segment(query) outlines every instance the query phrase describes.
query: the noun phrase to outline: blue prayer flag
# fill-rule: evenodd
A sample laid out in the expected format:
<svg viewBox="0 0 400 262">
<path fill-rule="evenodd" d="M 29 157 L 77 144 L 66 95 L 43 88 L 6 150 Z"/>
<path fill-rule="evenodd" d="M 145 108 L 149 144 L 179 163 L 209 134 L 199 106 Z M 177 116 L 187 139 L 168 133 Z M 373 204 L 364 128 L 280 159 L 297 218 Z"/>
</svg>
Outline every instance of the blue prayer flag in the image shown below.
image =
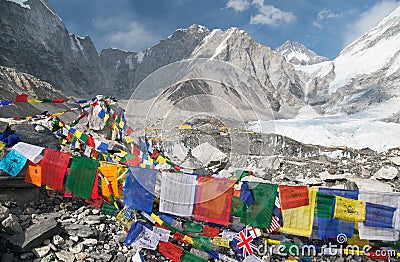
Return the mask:
<svg viewBox="0 0 400 262">
<path fill-rule="evenodd" d="M 130 166 L 130 174 L 128 174 L 125 183 L 124 201 L 126 205 L 132 208 L 151 213 L 154 200 L 154 195 L 156 180 L 157 170 L 146 169 Z"/>
<path fill-rule="evenodd" d="M 365 227 L 366 226 L 384 228 L 393 228 L 393 218 L 396 208 L 383 205 L 366 202 L 366 218 L 364 222 Z"/>
<path fill-rule="evenodd" d="M 250 189 L 248 182 L 243 182 L 241 187 L 240 196 L 240 200 L 242 200 L 248 207 L 254 203 L 255 201 L 254 197 L 251 190 Z"/>
<path fill-rule="evenodd" d="M 0 162 L 0 169 L 14 177 L 18 175 L 21 171 L 25 165 L 27 161 L 27 158 L 26 158 L 15 150 L 11 150 Z"/>
</svg>

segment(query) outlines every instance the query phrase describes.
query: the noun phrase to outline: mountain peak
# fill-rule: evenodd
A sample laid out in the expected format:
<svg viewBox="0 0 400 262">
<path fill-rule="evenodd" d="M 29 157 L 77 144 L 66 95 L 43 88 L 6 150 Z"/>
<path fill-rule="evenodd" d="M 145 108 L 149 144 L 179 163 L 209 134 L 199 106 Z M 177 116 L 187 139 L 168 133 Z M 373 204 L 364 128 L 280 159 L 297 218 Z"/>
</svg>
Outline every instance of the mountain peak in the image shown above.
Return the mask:
<svg viewBox="0 0 400 262">
<path fill-rule="evenodd" d="M 315 51 L 310 50 L 302 44 L 294 41 L 287 40 L 281 46 L 274 50 L 284 56 L 288 62 L 298 65 L 304 65 L 308 64 L 309 65 L 318 63 L 329 60 L 328 58 L 321 56 L 320 56 L 314 52 Z"/>
</svg>

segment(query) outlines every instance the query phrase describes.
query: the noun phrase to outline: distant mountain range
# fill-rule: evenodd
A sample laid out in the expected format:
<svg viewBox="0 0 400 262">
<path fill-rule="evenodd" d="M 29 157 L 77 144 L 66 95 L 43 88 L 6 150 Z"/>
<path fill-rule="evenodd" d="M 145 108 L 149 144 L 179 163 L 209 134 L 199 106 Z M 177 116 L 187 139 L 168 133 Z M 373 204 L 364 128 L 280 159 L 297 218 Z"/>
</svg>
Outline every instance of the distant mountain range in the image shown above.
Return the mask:
<svg viewBox="0 0 400 262">
<path fill-rule="evenodd" d="M 386 100 L 393 96 L 399 96 L 400 80 L 400 6 L 367 33 L 349 45 L 332 61 L 315 53 L 299 43 L 288 41 L 275 50 L 254 41 L 249 34 L 237 28 L 231 28 L 225 31 L 218 29 L 210 30 L 204 26 L 193 25 L 186 29 L 178 29 L 171 36 L 146 50 L 139 52 L 129 52 L 116 49 L 104 49 L 98 53 L 89 36 L 84 38 L 71 34 L 46 0 L 28 0 L 22 4 L 11 1 L 0 1 L 0 65 L 33 75 L 47 82 L 66 95 L 78 97 L 86 97 L 98 94 L 112 95 L 121 98 L 128 98 L 139 84 L 154 71 L 172 63 L 186 59 L 202 58 L 208 60 L 224 61 L 239 68 L 253 78 L 251 83 L 246 79 L 234 79 L 235 82 L 255 92 L 249 96 L 250 103 L 267 103 L 282 118 L 292 118 L 304 105 L 311 105 L 318 113 L 356 112 Z M 192 90 L 187 89 L 185 84 L 173 88 L 178 94 L 170 95 L 168 100 L 181 99 L 180 92 L 184 98 L 198 92 L 196 85 L 202 86 L 203 93 L 212 92 L 207 83 L 193 81 L 191 85 Z"/>
</svg>

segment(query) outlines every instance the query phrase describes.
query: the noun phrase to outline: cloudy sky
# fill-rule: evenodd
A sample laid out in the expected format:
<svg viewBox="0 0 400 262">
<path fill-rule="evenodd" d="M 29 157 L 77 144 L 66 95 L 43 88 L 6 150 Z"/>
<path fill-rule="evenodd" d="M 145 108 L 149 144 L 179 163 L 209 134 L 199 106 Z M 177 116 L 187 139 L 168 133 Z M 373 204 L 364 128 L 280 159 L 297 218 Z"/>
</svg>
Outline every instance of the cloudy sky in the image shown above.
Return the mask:
<svg viewBox="0 0 400 262">
<path fill-rule="evenodd" d="M 152 46 L 167 37 L 179 28 L 186 28 L 195 23 L 203 25 L 210 29 L 221 28 L 225 30 L 231 27 L 238 27 L 245 30 L 257 41 L 274 49 L 287 40 L 291 40 L 303 43 L 306 47 L 332 59 L 336 57 L 343 47 L 360 36 L 394 9 L 400 5 L 400 0 L 285 0 L 139 0 L 67 0 L 48 0 L 64 22 L 70 32 L 82 36 L 89 35 L 98 50 L 111 47 L 132 51 L 141 51 Z"/>
</svg>

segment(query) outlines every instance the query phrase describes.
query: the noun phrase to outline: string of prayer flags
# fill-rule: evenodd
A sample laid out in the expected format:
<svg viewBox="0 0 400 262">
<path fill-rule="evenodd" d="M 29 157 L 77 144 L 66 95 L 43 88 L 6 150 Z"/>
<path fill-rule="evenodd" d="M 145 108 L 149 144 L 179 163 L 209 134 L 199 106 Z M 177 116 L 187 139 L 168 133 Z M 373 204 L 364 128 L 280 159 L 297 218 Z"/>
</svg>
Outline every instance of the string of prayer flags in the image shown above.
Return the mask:
<svg viewBox="0 0 400 262">
<path fill-rule="evenodd" d="M 105 178 L 102 177 L 101 182 L 101 189 L 102 195 L 108 198 L 111 194 L 111 193 L 112 192 L 115 198 L 119 198 L 119 192 L 117 178 L 118 174 L 117 172 L 117 168 L 116 164 L 111 166 L 101 167 L 101 165 L 98 169 L 100 173 L 101 172 Z M 110 185 L 107 184 L 106 179 L 108 180 L 109 184 Z M 110 187 L 111 185 L 111 191 L 110 193 L 109 185 Z"/>
<path fill-rule="evenodd" d="M 247 207 L 244 203 L 242 207 L 242 212 L 240 222 L 253 227 L 260 228 L 269 228 L 270 226 L 276 198 L 278 186 L 273 184 L 259 183 L 253 182 L 249 182 L 249 186 L 251 190 L 255 200 L 253 204 Z"/>
<path fill-rule="evenodd" d="M 92 195 L 93 188 L 97 174 L 98 160 L 96 160 L 79 156 L 73 156 L 73 158 L 67 178 L 65 183 L 66 191 L 71 193 L 84 199 L 90 199 Z"/>
<path fill-rule="evenodd" d="M 291 208 L 282 210 L 283 226 L 279 228 L 279 232 L 295 235 L 307 237 L 311 236 L 313 224 L 317 190 L 313 188 L 308 188 L 308 197 L 309 201 L 307 205 L 305 205 L 295 208 Z"/>
<path fill-rule="evenodd" d="M 150 213 L 152 212 L 154 197 L 155 186 L 156 182 L 157 170 L 139 168 L 130 166 L 130 172 L 126 178 L 125 185 L 124 200 L 126 205 L 134 209 L 136 209 Z"/>
<path fill-rule="evenodd" d="M 42 161 L 42 184 L 51 187 L 52 189 L 62 191 L 63 187 L 64 177 L 67 170 L 68 164 L 70 160 L 70 154 L 47 148 L 45 151 Z"/>
<path fill-rule="evenodd" d="M 340 234 L 345 234 L 349 238 L 353 236 L 354 232 L 354 223 L 337 219 L 333 217 L 333 214 L 335 198 L 334 197 L 332 207 L 332 216 L 328 218 L 322 217 L 318 217 L 318 237 L 325 239 L 330 238 L 336 238 Z M 356 190 L 334 189 L 330 188 L 319 188 L 317 192 L 333 196 L 340 196 L 353 199 L 358 199 L 358 191 Z M 327 210 L 330 207 L 326 205 L 326 212 L 330 212 Z M 326 204 L 329 205 L 329 203 Z"/>
<path fill-rule="evenodd" d="M 27 161 L 27 158 L 26 158 L 15 150 L 11 150 L 4 158 L 0 160 L 0 170 L 4 171 L 5 172 L 14 177 L 18 175 L 21 171 L 25 165 Z"/>
<path fill-rule="evenodd" d="M 336 196 L 335 202 L 334 217 L 343 220 L 353 222 L 362 222 L 365 220 L 366 212 L 366 205 L 364 201 L 354 200 L 349 198 L 345 198 L 340 196 Z"/>
<path fill-rule="evenodd" d="M 236 181 L 223 178 L 203 177 L 199 177 L 196 192 L 196 203 L 194 209 L 194 219 L 221 225 L 229 225 L 230 214 L 232 206 L 233 187 Z"/>
<path fill-rule="evenodd" d="M 180 260 L 182 256 L 183 252 L 183 248 L 176 245 L 172 243 L 168 242 L 160 242 L 158 246 L 158 251 L 164 256 L 174 262 L 178 262 L 182 261 Z"/>
<path fill-rule="evenodd" d="M 306 186 L 296 186 L 280 185 L 279 188 L 279 196 L 282 210 L 293 208 L 295 208 L 308 205 L 309 204 L 308 193 L 308 187 Z"/>
<path fill-rule="evenodd" d="M 400 207 L 400 193 L 379 192 L 375 192 L 361 191 L 359 197 L 360 200 L 368 202 L 372 202 L 376 204 L 388 206 L 396 208 L 392 218 L 392 228 L 388 228 L 368 226 L 365 223 L 370 219 L 370 215 L 367 209 L 366 221 L 358 223 L 359 228 L 359 232 L 360 238 L 365 239 L 373 240 L 394 241 L 398 241 L 399 235 L 398 227 L 400 223 L 398 214 Z M 386 215 L 385 222 L 390 215 L 390 213 Z"/>
<path fill-rule="evenodd" d="M 41 167 L 40 163 L 36 164 L 35 164 L 30 161 L 28 161 L 28 166 L 24 181 L 27 183 L 33 184 L 39 187 L 41 187 L 42 184 L 41 179 L 42 175 L 41 174 Z"/>
<path fill-rule="evenodd" d="M 364 223 L 365 226 L 373 227 L 386 228 L 393 228 L 393 219 L 396 208 L 383 205 L 366 202 L 366 215 Z"/>
<path fill-rule="evenodd" d="M 162 175 L 161 183 L 160 202 L 159 211 L 162 212 L 184 217 L 191 216 L 193 212 L 193 208 L 195 195 L 196 181 L 196 176 L 178 173 L 173 173 L 163 172 Z"/>
</svg>

